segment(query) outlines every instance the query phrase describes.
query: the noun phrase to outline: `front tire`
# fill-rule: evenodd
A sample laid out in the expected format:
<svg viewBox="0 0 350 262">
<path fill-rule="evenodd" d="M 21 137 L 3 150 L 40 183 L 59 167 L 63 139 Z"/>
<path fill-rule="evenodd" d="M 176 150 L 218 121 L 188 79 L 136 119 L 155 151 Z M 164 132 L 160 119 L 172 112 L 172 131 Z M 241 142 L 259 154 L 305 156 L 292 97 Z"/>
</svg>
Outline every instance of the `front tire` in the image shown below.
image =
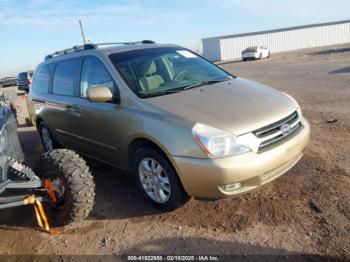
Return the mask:
<svg viewBox="0 0 350 262">
<path fill-rule="evenodd" d="M 133 173 L 138 185 L 138 186 L 145 196 L 159 209 L 166 212 L 173 210 L 181 206 L 189 200 L 189 197 L 184 190 L 178 176 L 169 161 L 169 160 L 160 153 L 154 149 L 145 147 L 136 151 L 133 163 Z"/>
<path fill-rule="evenodd" d="M 59 148 L 59 145 L 53 137 L 49 128 L 46 124 L 45 122 L 40 122 L 39 127 L 39 132 L 42 144 L 45 151 L 46 152 L 50 151 L 56 148 Z"/>
<path fill-rule="evenodd" d="M 73 151 L 65 149 L 57 149 L 43 154 L 35 170 L 37 175 L 41 178 L 49 181 L 53 190 L 55 197 L 54 207 L 46 203 L 45 205 L 49 218 L 50 223 L 55 226 L 60 226 L 80 221 L 86 218 L 92 210 L 94 204 L 95 190 L 95 186 L 93 178 L 88 167 L 83 159 Z M 53 200 L 51 195 L 47 195 Z"/>
</svg>

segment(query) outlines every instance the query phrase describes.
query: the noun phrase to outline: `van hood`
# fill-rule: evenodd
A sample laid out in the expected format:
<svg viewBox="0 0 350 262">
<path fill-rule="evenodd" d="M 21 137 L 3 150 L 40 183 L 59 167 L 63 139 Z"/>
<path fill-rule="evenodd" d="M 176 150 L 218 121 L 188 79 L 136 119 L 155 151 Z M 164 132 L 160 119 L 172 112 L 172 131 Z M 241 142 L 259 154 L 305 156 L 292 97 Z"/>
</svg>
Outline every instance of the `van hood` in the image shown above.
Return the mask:
<svg viewBox="0 0 350 262">
<path fill-rule="evenodd" d="M 287 116 L 297 110 L 298 106 L 295 100 L 283 93 L 274 89 L 252 81 L 237 77 L 228 81 L 194 88 L 177 93 L 150 98 L 145 101 L 158 108 L 166 112 L 191 122 L 192 124 L 200 123 L 224 130 L 232 133 L 236 135 L 241 135 L 255 130 L 277 121 Z"/>
</svg>

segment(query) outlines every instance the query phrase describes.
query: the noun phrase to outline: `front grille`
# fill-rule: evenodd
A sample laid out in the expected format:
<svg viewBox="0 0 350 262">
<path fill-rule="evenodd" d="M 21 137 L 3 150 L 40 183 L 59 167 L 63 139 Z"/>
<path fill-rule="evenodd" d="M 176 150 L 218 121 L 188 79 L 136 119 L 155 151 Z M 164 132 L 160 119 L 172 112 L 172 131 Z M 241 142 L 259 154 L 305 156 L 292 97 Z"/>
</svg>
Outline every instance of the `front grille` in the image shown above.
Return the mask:
<svg viewBox="0 0 350 262">
<path fill-rule="evenodd" d="M 295 112 L 288 116 L 274 123 L 254 131 L 253 130 L 253 134 L 257 137 L 261 139 L 266 139 L 261 142 L 259 147 L 258 152 L 259 153 L 278 145 L 282 143 L 286 140 L 289 139 L 298 133 L 302 126 L 297 111 Z M 282 127 L 286 125 L 290 125 L 290 130 L 286 133 L 282 132 Z"/>
<path fill-rule="evenodd" d="M 259 129 L 253 132 L 253 134 L 257 136 L 258 138 L 262 138 L 273 134 L 279 131 L 282 125 L 287 124 L 291 125 L 298 121 L 299 119 L 298 114 L 295 110 L 295 112 L 279 121 Z"/>
</svg>

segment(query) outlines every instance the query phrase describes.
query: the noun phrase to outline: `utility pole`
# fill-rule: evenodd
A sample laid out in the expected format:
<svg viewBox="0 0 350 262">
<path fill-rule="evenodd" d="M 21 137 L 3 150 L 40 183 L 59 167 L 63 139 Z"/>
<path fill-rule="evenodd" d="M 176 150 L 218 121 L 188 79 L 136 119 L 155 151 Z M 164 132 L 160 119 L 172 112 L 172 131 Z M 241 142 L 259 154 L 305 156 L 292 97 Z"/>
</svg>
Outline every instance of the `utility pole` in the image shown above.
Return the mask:
<svg viewBox="0 0 350 262">
<path fill-rule="evenodd" d="M 86 44 L 86 41 L 83 29 L 82 23 L 80 19 L 79 18 L 79 23 L 82 37 L 83 39 L 83 44 Z"/>
</svg>

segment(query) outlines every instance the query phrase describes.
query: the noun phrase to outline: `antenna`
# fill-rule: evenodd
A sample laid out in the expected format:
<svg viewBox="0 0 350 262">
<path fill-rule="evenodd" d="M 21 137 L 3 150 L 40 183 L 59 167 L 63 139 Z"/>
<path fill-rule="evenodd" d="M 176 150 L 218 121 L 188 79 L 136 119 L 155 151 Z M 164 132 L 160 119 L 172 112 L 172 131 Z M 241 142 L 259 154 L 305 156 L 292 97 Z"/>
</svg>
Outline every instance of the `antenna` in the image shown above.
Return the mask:
<svg viewBox="0 0 350 262">
<path fill-rule="evenodd" d="M 80 19 L 79 18 L 79 23 L 82 37 L 83 39 L 83 44 L 86 44 L 86 41 L 83 29 L 82 23 Z"/>
</svg>

